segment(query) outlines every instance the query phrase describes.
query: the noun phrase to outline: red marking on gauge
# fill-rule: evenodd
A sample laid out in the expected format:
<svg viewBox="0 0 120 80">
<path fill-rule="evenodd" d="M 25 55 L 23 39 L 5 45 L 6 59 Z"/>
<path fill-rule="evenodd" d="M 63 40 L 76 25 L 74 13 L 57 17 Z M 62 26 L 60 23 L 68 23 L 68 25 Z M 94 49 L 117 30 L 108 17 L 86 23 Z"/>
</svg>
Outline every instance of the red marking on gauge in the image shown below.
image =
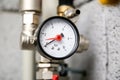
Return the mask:
<svg viewBox="0 0 120 80">
<path fill-rule="evenodd" d="M 62 33 L 60 35 L 56 35 L 56 37 L 45 39 L 48 40 L 52 40 L 61 41 L 63 37 L 64 37 Z"/>
</svg>

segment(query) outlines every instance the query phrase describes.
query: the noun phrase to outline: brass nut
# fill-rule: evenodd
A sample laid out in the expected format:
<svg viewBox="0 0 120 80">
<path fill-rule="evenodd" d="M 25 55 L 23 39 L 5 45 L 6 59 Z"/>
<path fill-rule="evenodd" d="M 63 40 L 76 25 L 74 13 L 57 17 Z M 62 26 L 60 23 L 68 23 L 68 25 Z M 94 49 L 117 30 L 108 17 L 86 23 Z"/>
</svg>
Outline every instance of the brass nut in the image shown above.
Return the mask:
<svg viewBox="0 0 120 80">
<path fill-rule="evenodd" d="M 39 14 L 38 14 L 35 12 L 25 12 L 23 15 L 23 24 L 33 24 L 38 25 L 39 23 Z"/>
<path fill-rule="evenodd" d="M 66 10 L 71 9 L 75 9 L 73 7 L 66 5 L 60 5 L 62 6 L 58 6 L 57 13 L 59 16 L 63 16 L 64 17 L 65 16 L 64 13 Z"/>
</svg>

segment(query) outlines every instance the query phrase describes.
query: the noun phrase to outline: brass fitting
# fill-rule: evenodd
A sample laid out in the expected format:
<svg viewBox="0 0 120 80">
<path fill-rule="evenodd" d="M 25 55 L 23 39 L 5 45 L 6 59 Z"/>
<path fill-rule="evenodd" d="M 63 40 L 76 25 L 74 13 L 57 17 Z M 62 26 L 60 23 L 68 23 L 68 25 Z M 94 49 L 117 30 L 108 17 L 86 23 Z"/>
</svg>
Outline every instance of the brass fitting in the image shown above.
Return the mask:
<svg viewBox="0 0 120 80">
<path fill-rule="evenodd" d="M 71 19 L 72 18 L 73 18 L 79 15 L 80 14 L 80 10 L 76 9 L 71 9 L 73 8 L 69 9 L 64 12 L 64 16 Z"/>
<path fill-rule="evenodd" d="M 115 5 L 119 3 L 120 1 L 120 0 L 99 0 L 100 3 L 104 5 Z"/>
<path fill-rule="evenodd" d="M 57 13 L 58 15 L 64 17 L 68 18 L 72 18 L 80 14 L 80 11 L 75 9 L 71 6 L 65 5 L 60 5 L 62 6 L 58 6 Z"/>
<path fill-rule="evenodd" d="M 61 5 L 63 6 L 58 6 L 57 13 L 59 16 L 64 16 L 64 12 L 69 9 L 73 9 L 73 7 L 66 5 Z"/>
<path fill-rule="evenodd" d="M 79 53 L 83 52 L 84 51 L 88 50 L 89 44 L 88 38 L 87 40 L 83 35 L 80 35 L 79 47 L 78 48 L 76 52 Z"/>
</svg>

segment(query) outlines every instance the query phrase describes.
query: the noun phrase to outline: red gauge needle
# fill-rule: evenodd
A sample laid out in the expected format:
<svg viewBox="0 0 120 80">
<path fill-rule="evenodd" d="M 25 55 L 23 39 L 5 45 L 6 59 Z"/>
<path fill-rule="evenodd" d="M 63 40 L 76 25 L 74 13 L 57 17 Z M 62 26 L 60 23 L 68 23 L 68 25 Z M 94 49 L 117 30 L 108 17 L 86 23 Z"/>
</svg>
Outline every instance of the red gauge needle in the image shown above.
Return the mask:
<svg viewBox="0 0 120 80">
<path fill-rule="evenodd" d="M 46 43 L 45 47 L 47 47 L 47 45 L 55 41 L 56 40 L 57 41 L 61 41 L 62 39 L 62 37 L 64 37 L 63 33 L 59 34 L 61 35 L 56 35 L 56 37 L 54 38 L 49 38 L 45 40 L 53 40 L 51 41 L 47 43 Z"/>
<path fill-rule="evenodd" d="M 52 40 L 61 41 L 64 36 L 62 32 L 61 34 L 57 35 L 55 36 L 57 37 L 51 38 L 45 39 L 48 40 Z"/>
</svg>

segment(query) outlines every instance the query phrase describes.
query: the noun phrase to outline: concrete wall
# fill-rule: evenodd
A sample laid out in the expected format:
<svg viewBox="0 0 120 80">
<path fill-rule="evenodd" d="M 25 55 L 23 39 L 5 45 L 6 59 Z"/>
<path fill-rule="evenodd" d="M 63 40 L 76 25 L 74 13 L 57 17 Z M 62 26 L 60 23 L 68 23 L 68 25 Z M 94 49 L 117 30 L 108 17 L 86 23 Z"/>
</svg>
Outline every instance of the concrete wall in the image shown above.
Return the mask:
<svg viewBox="0 0 120 80">
<path fill-rule="evenodd" d="M 83 53 L 84 54 L 76 54 L 67 60 L 68 64 L 69 62 L 70 67 L 73 67 L 77 69 L 83 70 L 83 69 L 87 70 L 88 74 L 84 79 L 85 80 L 119 80 L 120 78 L 120 42 L 119 44 L 120 38 L 120 5 L 114 6 L 104 6 L 98 3 L 97 0 L 95 0 L 85 5 L 81 7 L 80 6 L 81 14 L 77 23 L 76 24 L 78 28 L 80 33 L 85 35 L 90 41 L 90 46 L 88 51 Z M 0 15 L 0 41 L 0 80 L 21 80 L 22 74 L 22 54 L 20 50 L 19 44 L 19 40 L 21 29 L 21 14 L 17 12 L 19 7 L 18 8 L 19 1 L 17 0 L 11 0 L 13 1 L 7 0 L 0 0 L 0 10 L 1 8 Z M 72 76 L 72 80 L 80 80 L 81 77 L 78 73 L 77 75 L 73 74 Z"/>
<path fill-rule="evenodd" d="M 20 14 L 16 13 L 0 12 L 0 80 L 21 80 L 21 76 L 22 72 L 21 74 L 22 67 L 20 66 L 22 66 L 21 59 L 22 61 L 22 56 L 19 45 L 19 40 L 21 28 L 21 18 Z"/>
</svg>

